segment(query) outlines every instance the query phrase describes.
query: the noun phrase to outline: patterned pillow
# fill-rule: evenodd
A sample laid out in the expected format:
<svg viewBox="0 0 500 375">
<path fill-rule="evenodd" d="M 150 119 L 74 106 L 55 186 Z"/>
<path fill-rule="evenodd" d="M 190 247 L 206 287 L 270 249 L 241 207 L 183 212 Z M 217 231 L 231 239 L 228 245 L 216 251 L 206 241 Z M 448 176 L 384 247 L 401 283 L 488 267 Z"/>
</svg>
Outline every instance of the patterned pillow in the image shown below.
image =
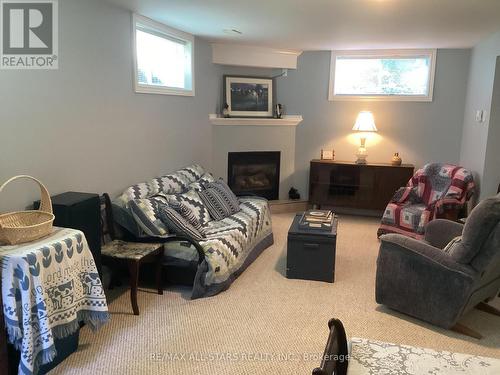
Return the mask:
<svg viewBox="0 0 500 375">
<path fill-rule="evenodd" d="M 176 203 L 182 203 L 192 212 L 194 216 L 203 227 L 211 220 L 210 214 L 197 192 L 194 190 L 189 190 L 183 194 L 165 195 L 162 196 L 166 198 L 169 205 L 176 205 Z"/>
<path fill-rule="evenodd" d="M 199 192 L 199 194 L 209 211 L 211 216 L 216 220 L 221 220 L 240 211 L 239 200 L 234 194 L 223 180 L 219 180 L 215 182 L 207 184 L 205 190 Z"/>
<path fill-rule="evenodd" d="M 184 235 L 197 241 L 200 241 L 204 239 L 204 236 L 192 225 L 187 221 L 174 209 L 165 204 L 160 204 L 160 216 L 162 221 L 163 221 L 170 231 L 177 234 Z"/>
<path fill-rule="evenodd" d="M 184 219 L 201 233 L 203 233 L 203 227 L 198 219 L 191 209 L 185 204 L 182 202 L 175 200 L 171 200 L 169 204 L 169 206 L 179 213 Z"/>
<path fill-rule="evenodd" d="M 159 214 L 159 203 L 156 199 L 148 198 L 146 199 L 137 199 L 129 201 L 129 208 L 135 220 L 145 233 L 150 236 L 164 236 L 168 234 L 168 230 L 167 228 L 160 219 Z"/>
</svg>

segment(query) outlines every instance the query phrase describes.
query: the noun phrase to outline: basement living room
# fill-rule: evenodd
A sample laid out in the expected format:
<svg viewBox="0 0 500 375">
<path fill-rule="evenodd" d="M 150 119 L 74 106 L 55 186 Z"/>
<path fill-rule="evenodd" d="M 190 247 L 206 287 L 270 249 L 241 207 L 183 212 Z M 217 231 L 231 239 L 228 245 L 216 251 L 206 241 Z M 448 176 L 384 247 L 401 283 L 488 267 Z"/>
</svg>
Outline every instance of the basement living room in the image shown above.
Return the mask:
<svg viewBox="0 0 500 375">
<path fill-rule="evenodd" d="M 500 3 L 496 0 L 406 0 L 257 1 L 105 0 L 0 0 L 0 371 L 0 375 L 25 374 L 224 374 L 403 375 L 500 375 L 500 37 Z"/>
</svg>

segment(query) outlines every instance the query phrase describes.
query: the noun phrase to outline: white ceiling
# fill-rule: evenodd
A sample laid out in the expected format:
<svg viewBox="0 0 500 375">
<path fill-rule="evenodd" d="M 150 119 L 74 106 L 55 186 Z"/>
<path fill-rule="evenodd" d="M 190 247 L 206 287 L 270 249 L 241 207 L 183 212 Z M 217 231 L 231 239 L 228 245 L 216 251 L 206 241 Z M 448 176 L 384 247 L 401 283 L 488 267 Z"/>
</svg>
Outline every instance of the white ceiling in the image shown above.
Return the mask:
<svg viewBox="0 0 500 375">
<path fill-rule="evenodd" d="M 500 0 L 228 0 L 106 0 L 168 25 L 210 40 L 293 49 L 310 50 L 384 48 L 440 48 L 471 47 L 488 35 L 500 30 Z M 233 28 L 242 31 L 242 35 L 227 35 L 223 30 Z"/>
</svg>

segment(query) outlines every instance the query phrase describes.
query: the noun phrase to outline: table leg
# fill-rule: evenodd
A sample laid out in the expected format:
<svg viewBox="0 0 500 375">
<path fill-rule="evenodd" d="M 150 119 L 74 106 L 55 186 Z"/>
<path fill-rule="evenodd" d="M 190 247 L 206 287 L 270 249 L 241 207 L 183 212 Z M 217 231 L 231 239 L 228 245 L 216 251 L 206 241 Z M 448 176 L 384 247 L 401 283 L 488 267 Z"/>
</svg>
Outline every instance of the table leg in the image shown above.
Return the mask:
<svg viewBox="0 0 500 375">
<path fill-rule="evenodd" d="M 158 292 L 159 295 L 163 295 L 162 275 L 162 271 L 163 265 L 162 266 L 163 254 L 163 246 L 159 251 L 157 256 L 156 259 L 156 280 Z"/>
<path fill-rule="evenodd" d="M 130 290 L 131 302 L 134 314 L 135 315 L 139 315 L 139 309 L 137 301 L 138 277 L 139 279 L 139 262 L 135 260 L 129 260 L 128 263 L 130 279 Z"/>
</svg>

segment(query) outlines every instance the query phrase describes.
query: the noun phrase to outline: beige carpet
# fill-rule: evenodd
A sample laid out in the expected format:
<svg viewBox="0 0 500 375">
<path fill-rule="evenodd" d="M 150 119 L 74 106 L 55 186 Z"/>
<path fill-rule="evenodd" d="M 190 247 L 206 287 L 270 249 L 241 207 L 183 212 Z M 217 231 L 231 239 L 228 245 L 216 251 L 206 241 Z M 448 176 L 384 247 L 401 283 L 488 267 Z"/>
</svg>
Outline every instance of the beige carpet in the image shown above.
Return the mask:
<svg viewBox="0 0 500 375">
<path fill-rule="evenodd" d="M 163 296 L 156 295 L 152 290 L 142 290 L 139 295 L 141 316 L 132 315 L 127 289 L 115 290 L 110 298 L 112 321 L 95 334 L 85 327 L 81 332 L 80 349 L 50 374 L 54 374 L 288 374 L 309 374 L 320 362 L 313 357 L 322 354 L 327 336 L 327 320 L 332 317 L 338 317 L 344 322 L 348 335 L 382 340 L 397 343 L 500 358 L 500 319 L 478 311 L 471 312 L 462 322 L 484 334 L 485 338 L 479 341 L 433 327 L 378 306 L 374 299 L 374 280 L 378 242 L 376 238 L 377 220 L 368 218 L 344 216 L 340 221 L 337 249 L 336 280 L 334 284 L 319 282 L 286 279 L 283 275 L 286 261 L 286 236 L 293 214 L 273 215 L 275 244 L 264 252 L 227 291 L 215 297 L 192 301 L 187 299 L 188 289 L 169 286 Z M 500 307 L 498 299 L 493 303 Z"/>
</svg>

